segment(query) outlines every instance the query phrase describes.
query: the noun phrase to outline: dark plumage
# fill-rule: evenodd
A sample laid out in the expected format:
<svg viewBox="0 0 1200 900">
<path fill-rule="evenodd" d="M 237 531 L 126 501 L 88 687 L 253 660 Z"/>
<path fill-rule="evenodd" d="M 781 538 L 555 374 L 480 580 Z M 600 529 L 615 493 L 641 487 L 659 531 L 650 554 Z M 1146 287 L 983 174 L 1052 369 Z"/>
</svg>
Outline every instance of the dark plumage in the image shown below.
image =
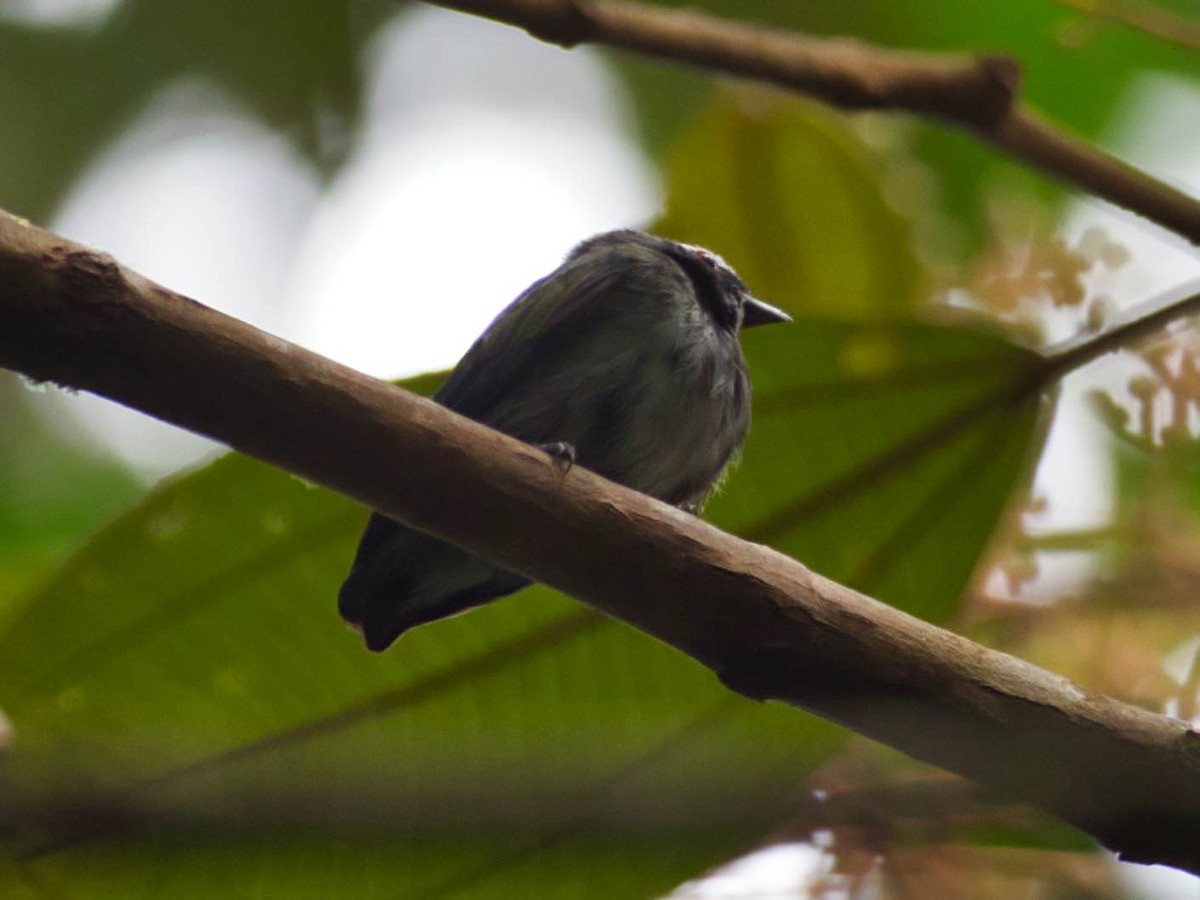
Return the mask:
<svg viewBox="0 0 1200 900">
<path fill-rule="evenodd" d="M 531 444 L 567 444 L 579 466 L 683 508 L 698 509 L 744 440 L 750 421 L 749 379 L 737 337 L 741 327 L 788 320 L 783 313 L 751 297 L 745 285 L 725 263 L 707 251 L 629 229 L 594 236 L 576 247 L 556 271 L 536 282 L 504 310 L 469 350 L 433 399 L 453 410 Z M 338 599 L 341 616 L 362 630 L 368 649 L 382 651 L 409 627 L 453 614 L 524 588 L 530 580 L 374 513 Z"/>
</svg>

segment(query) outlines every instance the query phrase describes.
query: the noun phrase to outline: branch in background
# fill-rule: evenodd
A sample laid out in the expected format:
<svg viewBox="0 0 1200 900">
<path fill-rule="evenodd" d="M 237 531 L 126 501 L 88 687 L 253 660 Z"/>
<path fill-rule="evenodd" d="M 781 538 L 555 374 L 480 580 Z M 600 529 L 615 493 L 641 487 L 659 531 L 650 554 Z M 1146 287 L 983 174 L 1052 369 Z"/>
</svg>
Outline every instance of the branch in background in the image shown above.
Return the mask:
<svg viewBox="0 0 1200 900">
<path fill-rule="evenodd" d="M 1164 330 L 1181 318 L 1200 314 L 1200 284 L 1194 281 L 1180 287 L 1176 287 L 1131 309 L 1099 334 L 1084 334 L 1044 350 L 1047 365 L 1043 375 L 1046 386 L 1068 373 L 1082 367 L 1109 353 L 1128 348 Z"/>
<path fill-rule="evenodd" d="M 747 78 L 799 91 L 847 109 L 895 109 L 944 120 L 964 127 L 1003 152 L 1173 230 L 1194 244 L 1200 244 L 1200 201 L 1058 129 L 1016 101 L 1021 71 L 1017 62 L 1005 56 L 943 57 L 895 52 L 847 39 L 821 39 L 725 21 L 699 12 L 658 7 L 621 0 L 429 0 L 435 5 L 470 13 L 523 28 L 535 37 L 568 47 L 583 43 L 602 45 Z"/>
<path fill-rule="evenodd" d="M 718 19 L 696 11 L 661 8 L 616 0 L 434 0 L 434 4 L 519 26 L 538 38 L 568 48 L 583 43 L 601 44 L 791 88 L 849 109 L 901 109 L 986 127 L 1004 117 L 1013 102 L 1020 75 L 1017 63 L 1006 56 L 952 57 L 881 51 L 854 39 L 818 39 Z"/>
<path fill-rule="evenodd" d="M 1193 51 L 1200 51 L 1200 21 L 1181 15 L 1156 4 L 1139 2 L 1135 0 L 1056 0 L 1059 4 L 1078 11 L 1093 18 L 1110 21 L 1142 32 L 1150 36 Z"/>
<path fill-rule="evenodd" d="M 224 443 L 558 588 L 669 643 L 715 671 L 730 687 L 752 697 L 778 699 L 817 713 L 923 760 L 966 776 L 1007 798 L 1033 803 L 1071 822 L 1128 859 L 1174 865 L 1200 875 L 1200 736 L 1184 723 L 1086 692 L 1060 677 L 937 628 L 812 573 L 788 557 L 722 532 L 690 515 L 577 468 L 566 472 L 545 454 L 416 396 L 336 364 L 158 286 L 104 256 L 0 213 L 0 365 L 41 379 L 96 393 Z"/>
</svg>

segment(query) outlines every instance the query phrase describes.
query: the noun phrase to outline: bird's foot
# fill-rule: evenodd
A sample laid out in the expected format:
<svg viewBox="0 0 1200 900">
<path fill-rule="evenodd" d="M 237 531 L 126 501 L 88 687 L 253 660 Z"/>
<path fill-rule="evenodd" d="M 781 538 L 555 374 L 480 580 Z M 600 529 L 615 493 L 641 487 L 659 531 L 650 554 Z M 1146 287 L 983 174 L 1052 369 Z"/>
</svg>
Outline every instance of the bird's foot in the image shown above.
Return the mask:
<svg viewBox="0 0 1200 900">
<path fill-rule="evenodd" d="M 561 468 L 564 475 L 571 470 L 576 461 L 576 448 L 572 444 L 565 442 L 537 443 L 538 448 L 544 452 Z"/>
</svg>

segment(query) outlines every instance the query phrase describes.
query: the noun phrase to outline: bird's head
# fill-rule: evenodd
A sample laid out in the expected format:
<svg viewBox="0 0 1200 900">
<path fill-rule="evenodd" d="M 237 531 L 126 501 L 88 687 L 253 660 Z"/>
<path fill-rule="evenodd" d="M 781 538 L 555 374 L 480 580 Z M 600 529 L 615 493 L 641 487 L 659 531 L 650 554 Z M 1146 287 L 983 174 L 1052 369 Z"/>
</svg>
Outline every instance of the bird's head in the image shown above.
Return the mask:
<svg viewBox="0 0 1200 900">
<path fill-rule="evenodd" d="M 679 242 L 633 230 L 619 230 L 600 235 L 585 242 L 576 249 L 573 256 L 603 245 L 618 246 L 624 243 L 635 244 L 658 252 L 676 264 L 692 284 L 697 301 L 719 326 L 735 334 L 742 328 L 792 321 L 787 313 L 753 296 L 747 286 L 728 263 L 716 253 L 699 246 Z"/>
<path fill-rule="evenodd" d="M 753 296 L 746 285 L 727 262 L 716 253 L 695 245 L 665 241 L 669 245 L 666 254 L 680 265 L 693 283 L 699 301 L 717 323 L 735 332 L 741 328 L 774 323 L 792 322 L 791 317 L 783 311 Z"/>
</svg>

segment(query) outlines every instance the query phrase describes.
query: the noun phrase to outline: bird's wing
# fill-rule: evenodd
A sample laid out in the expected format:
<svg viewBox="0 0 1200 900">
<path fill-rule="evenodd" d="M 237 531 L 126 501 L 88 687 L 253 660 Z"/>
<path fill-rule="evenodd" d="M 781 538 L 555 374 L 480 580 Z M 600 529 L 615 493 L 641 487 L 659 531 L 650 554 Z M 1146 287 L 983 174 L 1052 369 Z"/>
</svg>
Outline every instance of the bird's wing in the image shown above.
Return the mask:
<svg viewBox="0 0 1200 900">
<path fill-rule="evenodd" d="M 564 356 L 579 348 L 585 337 L 596 332 L 618 309 L 603 296 L 617 288 L 623 276 L 615 266 L 575 266 L 535 283 L 505 309 L 473 345 L 434 397 L 439 403 L 462 414 L 498 428 L 505 425 L 495 417 L 502 401 L 526 392 L 537 383 L 540 372 L 553 371 L 564 364 Z M 532 440 L 539 436 L 518 435 Z"/>
<path fill-rule="evenodd" d="M 536 283 L 504 310 L 468 352 L 433 398 L 448 408 L 529 441 L 545 440 L 537 433 L 543 425 L 534 426 L 511 411 L 516 407 L 535 412 L 562 401 L 559 390 L 546 397 L 541 375 L 593 333 L 612 306 L 603 295 L 618 287 L 621 277 L 618 268 L 574 266 Z M 376 513 L 372 515 L 338 600 L 342 617 L 360 627 L 370 650 L 383 650 L 411 626 L 451 614 L 517 590 L 529 581 Z"/>
</svg>

